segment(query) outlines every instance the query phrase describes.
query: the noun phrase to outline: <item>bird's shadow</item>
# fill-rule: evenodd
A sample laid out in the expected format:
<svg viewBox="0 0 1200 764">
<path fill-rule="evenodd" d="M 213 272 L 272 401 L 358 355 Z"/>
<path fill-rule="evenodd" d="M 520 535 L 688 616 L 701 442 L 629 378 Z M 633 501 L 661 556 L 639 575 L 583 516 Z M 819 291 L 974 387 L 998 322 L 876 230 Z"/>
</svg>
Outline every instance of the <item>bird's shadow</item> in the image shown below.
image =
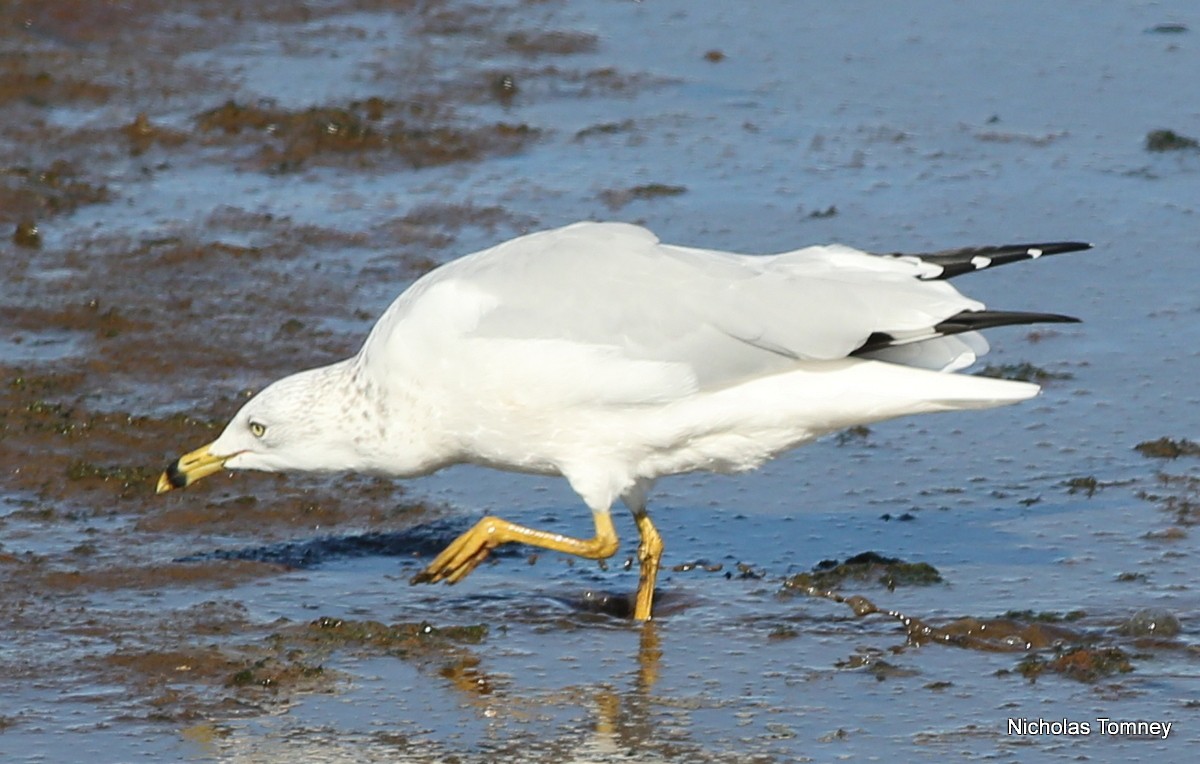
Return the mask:
<svg viewBox="0 0 1200 764">
<path fill-rule="evenodd" d="M 439 520 L 398 531 L 323 536 L 307 539 L 228 549 L 219 549 L 178 557 L 174 562 L 197 562 L 215 560 L 239 560 L 272 563 L 300 569 L 313 568 L 334 560 L 365 557 L 393 557 L 418 558 L 435 556 L 470 526 L 469 522 L 459 519 Z M 518 556 L 520 549 L 511 545 L 491 550 L 494 557 Z"/>
<path fill-rule="evenodd" d="M 217 560 L 233 560 L 269 563 L 296 569 L 312 569 L 337 560 L 372 557 L 395 557 L 416 560 L 433 558 L 471 526 L 470 519 L 449 518 L 419 525 L 399 531 L 320 536 L 314 538 L 234 548 L 223 548 L 176 557 L 174 563 L 190 563 Z M 580 613 L 605 615 L 624 620 L 632 617 L 633 599 L 631 594 L 590 588 L 575 595 L 550 597 L 556 602 Z M 529 548 L 519 544 L 508 544 L 490 551 L 493 558 L 514 558 L 528 554 Z"/>
</svg>

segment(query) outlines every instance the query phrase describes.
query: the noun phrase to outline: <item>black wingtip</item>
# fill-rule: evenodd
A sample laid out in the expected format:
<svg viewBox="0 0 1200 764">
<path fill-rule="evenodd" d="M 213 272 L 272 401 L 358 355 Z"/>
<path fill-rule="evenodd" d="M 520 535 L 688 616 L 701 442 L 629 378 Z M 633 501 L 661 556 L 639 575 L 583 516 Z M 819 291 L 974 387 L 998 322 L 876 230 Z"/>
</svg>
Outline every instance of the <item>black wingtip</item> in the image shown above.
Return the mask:
<svg viewBox="0 0 1200 764">
<path fill-rule="evenodd" d="M 963 311 L 940 322 L 931 328 L 929 336 L 898 338 L 885 332 L 874 332 L 850 355 L 863 355 L 890 347 L 935 339 L 941 337 L 1005 326 L 1044 323 L 1082 323 L 1080 318 L 1059 314 L 1018 311 L 979 310 L 981 311 Z"/>
<path fill-rule="evenodd" d="M 963 311 L 935 325 L 934 330 L 940 334 L 945 335 L 1005 326 L 1041 323 L 1081 323 L 1080 318 L 1059 314 L 1018 311 L 1005 311 L 981 310 L 979 311 Z"/>
<path fill-rule="evenodd" d="M 934 275 L 928 275 L 921 278 L 942 280 L 1008 263 L 1034 259 L 1047 256 L 1093 249 L 1092 243 L 1077 241 L 1010 244 L 1006 245 L 969 247 L 917 254 L 894 253 L 894 256 L 916 258 L 926 263 L 937 266 L 942 269 Z"/>
<path fill-rule="evenodd" d="M 1013 245 L 1018 248 L 1023 247 L 1029 249 L 1041 249 L 1043 256 L 1069 253 L 1074 252 L 1091 250 L 1094 246 L 1091 242 L 1071 241 L 1066 242 L 1057 242 L 1041 244 L 1019 245 Z"/>
</svg>

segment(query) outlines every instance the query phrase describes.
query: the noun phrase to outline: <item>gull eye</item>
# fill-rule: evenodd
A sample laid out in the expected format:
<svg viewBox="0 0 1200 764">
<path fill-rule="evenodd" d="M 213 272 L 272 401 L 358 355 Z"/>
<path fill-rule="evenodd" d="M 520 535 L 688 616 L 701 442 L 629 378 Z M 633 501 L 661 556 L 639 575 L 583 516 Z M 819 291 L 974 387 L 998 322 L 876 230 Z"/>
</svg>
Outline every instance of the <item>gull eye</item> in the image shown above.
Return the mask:
<svg viewBox="0 0 1200 764">
<path fill-rule="evenodd" d="M 266 426 L 258 422 L 252 422 L 249 423 L 249 428 L 252 434 L 257 438 L 262 438 L 265 434 L 266 430 Z"/>
</svg>

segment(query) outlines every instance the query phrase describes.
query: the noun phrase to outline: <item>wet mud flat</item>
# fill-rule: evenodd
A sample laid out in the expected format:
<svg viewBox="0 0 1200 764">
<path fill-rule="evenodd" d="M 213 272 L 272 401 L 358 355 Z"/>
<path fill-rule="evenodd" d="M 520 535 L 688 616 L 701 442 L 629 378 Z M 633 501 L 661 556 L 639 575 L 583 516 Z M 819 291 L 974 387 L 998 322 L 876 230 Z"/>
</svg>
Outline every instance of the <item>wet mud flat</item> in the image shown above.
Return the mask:
<svg viewBox="0 0 1200 764">
<path fill-rule="evenodd" d="M 1130 154 L 1087 155 L 1064 127 L 980 122 L 922 139 L 920 117 L 862 117 L 851 101 L 805 113 L 817 134 L 797 136 L 773 117 L 794 97 L 780 74 L 737 69 L 752 55 L 736 25 L 708 24 L 681 8 L 625 16 L 622 4 L 412 2 L 83 2 L 10 2 L 0 35 L 0 517 L 0 752 L 11 761 L 68 761 L 85 744 L 96 762 L 146 760 L 281 761 L 603 760 L 732 761 L 945 756 L 1169 757 L 1199 738 L 1194 545 L 1200 499 L 1194 394 L 1175 382 L 1195 368 L 1194 306 L 1144 277 L 1137 316 L 1161 334 L 1138 335 L 1104 297 L 1107 284 L 1133 284 L 1131 274 L 1103 262 L 1067 312 L 1084 312 L 1095 334 L 1007 336 L 991 371 L 1047 383 L 1043 403 L 971 418 L 850 431 L 757 478 L 667 481 L 655 517 L 669 544 L 658 620 L 640 628 L 620 617 L 633 584 L 631 536 L 606 568 L 512 548 L 457 587 L 408 588 L 410 574 L 485 509 L 531 525 L 574 527 L 581 512 L 561 486 L 459 471 L 411 486 L 362 476 L 215 476 L 197 490 L 155 498 L 152 486 L 167 458 L 210 439 L 246 396 L 276 377 L 352 354 L 377 315 L 404 285 L 440 262 L 523 231 L 584 217 L 647 220 L 679 242 L 748 248 L 831 240 L 901 249 L 913 225 L 883 186 L 949 188 L 1015 164 L 1035 176 L 1056 165 L 1064 183 L 1160 183 L 1113 191 L 1113 198 L 1155 197 L 1195 178 L 1187 145 L 1151 156 L 1139 140 L 1157 125 L 1129 126 Z M 1175 720 L 1167 740 L 1008 736 L 1007 716 Z M 679 27 L 692 36 L 658 60 L 622 49 L 617 24 L 658 39 Z M 1186 55 L 1193 33 L 1159 33 L 1121 18 L 1130 39 Z M 1102 202 L 1068 208 L 1073 233 L 1110 237 Z M 1144 217 L 1173 252 L 1185 237 L 1161 214 L 1171 200 Z M 805 190 L 760 174 L 795 155 Z M 1000 212 L 1042 231 L 1037 199 Z M 1010 232 L 968 204 L 958 225 Z M 957 452 L 974 427 L 996 453 Z M 949 227 L 920 234 L 950 246 L 971 232 Z M 1165 261 L 1155 273 L 1169 284 L 1194 270 Z M 1009 301 L 1050 287 L 1013 281 Z M 763 210 L 748 233 L 744 208 Z"/>
<path fill-rule="evenodd" d="M 412 70 L 413 92 L 294 108 L 278 105 L 267 95 L 239 103 L 223 74 L 185 60 L 239 40 L 251 45 L 258 29 L 315 28 L 357 12 L 400 12 L 415 35 L 459 35 L 482 20 L 468 9 L 426 4 L 422 13 L 384 3 L 350 3 L 310 9 L 293 3 L 27 3 L 7 7 L 0 89 L 5 137 L 0 164 L 0 223 L 5 276 L 0 311 L 0 471 L 4 475 L 0 533 L 0 601 L 9 614 L 0 677 L 6 699 L 0 708 L 6 760 L 65 760 L 72 748 L 64 733 L 112 729 L 114 741 L 96 747 L 101 760 L 127 761 L 126 737 L 147 734 L 165 740 L 152 751 L 171 750 L 196 721 L 274 712 L 294 693 L 328 692 L 344 684 L 338 672 L 273 649 L 263 641 L 280 627 L 230 590 L 264 585 L 296 567 L 256 556 L 188 558 L 215 549 L 349 532 L 356 538 L 423 524 L 443 513 L 388 481 L 350 477 L 227 488 L 181 502 L 154 500 L 153 484 L 169 450 L 212 435 L 239 400 L 275 376 L 350 354 L 378 311 L 359 308 L 362 285 L 385 282 L 395 290 L 433 265 L 463 229 L 506 230 L 522 218 L 497 207 L 445 204 L 411 205 L 380 216 L 369 227 L 314 224 L 271 211 L 255 193 L 223 189 L 302 173 L 314 167 L 340 172 L 395 172 L 510 155 L 535 138 L 537 130 L 518 123 L 480 123 L 453 114 L 465 95 Z M 315 38 L 302 56 L 337 55 L 342 35 L 362 32 L 352 23 Z M 511 43 L 536 54 L 538 41 L 524 38 Z"/>
</svg>

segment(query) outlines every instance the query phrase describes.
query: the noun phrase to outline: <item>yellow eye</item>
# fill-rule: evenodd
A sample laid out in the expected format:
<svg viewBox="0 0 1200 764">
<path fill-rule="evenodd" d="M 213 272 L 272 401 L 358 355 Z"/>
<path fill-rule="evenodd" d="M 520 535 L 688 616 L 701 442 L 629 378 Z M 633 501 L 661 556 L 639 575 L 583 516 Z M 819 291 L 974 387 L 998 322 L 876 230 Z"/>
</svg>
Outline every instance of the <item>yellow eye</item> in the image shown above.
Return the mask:
<svg viewBox="0 0 1200 764">
<path fill-rule="evenodd" d="M 249 427 L 251 432 L 255 437 L 260 438 L 264 436 L 266 431 L 266 426 L 258 422 L 250 422 Z"/>
</svg>

